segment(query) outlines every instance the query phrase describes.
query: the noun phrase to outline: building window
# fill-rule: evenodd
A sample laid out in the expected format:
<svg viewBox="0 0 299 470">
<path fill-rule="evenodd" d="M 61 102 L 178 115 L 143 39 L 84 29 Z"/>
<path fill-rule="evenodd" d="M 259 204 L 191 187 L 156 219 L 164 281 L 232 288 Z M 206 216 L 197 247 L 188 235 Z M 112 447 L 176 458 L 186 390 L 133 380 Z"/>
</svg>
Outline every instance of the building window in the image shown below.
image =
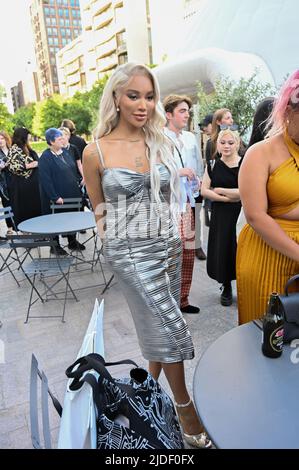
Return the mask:
<svg viewBox="0 0 299 470">
<path fill-rule="evenodd" d="M 62 37 L 66 36 L 66 30 L 63 28 L 60 29 L 61 36 L 64 36 Z"/>
<path fill-rule="evenodd" d="M 51 20 L 52 25 L 56 26 L 57 25 L 56 18 L 54 17 L 52 17 Z"/>
<path fill-rule="evenodd" d="M 70 20 L 69 19 L 65 19 L 65 26 L 70 26 Z"/>
<path fill-rule="evenodd" d="M 49 28 L 47 28 L 47 33 L 48 35 L 52 35 L 52 28 L 47 27 Z"/>
<path fill-rule="evenodd" d="M 123 64 L 128 62 L 128 58 L 127 53 L 125 54 L 119 55 L 118 60 L 119 65 Z"/>
</svg>

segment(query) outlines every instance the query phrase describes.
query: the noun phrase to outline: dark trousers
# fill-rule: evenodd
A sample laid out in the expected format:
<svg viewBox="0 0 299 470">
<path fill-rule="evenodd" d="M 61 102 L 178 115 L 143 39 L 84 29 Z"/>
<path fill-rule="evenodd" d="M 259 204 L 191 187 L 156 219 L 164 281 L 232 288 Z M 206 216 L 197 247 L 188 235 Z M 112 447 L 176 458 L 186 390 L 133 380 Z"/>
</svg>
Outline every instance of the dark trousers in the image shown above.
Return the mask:
<svg viewBox="0 0 299 470">
<path fill-rule="evenodd" d="M 76 241 L 76 235 L 74 234 L 69 234 L 71 235 L 67 235 L 68 243 L 69 244 L 71 244 Z M 59 240 L 59 236 L 57 236 L 53 238 L 55 239 L 53 240 L 57 241 L 59 247 L 60 245 Z"/>
<path fill-rule="evenodd" d="M 11 205 L 9 199 L 6 199 L 3 195 L 1 198 L 3 208 L 8 207 Z M 5 220 L 7 227 L 7 228 L 14 229 L 15 229 L 13 222 L 11 218 L 6 218 Z"/>
</svg>

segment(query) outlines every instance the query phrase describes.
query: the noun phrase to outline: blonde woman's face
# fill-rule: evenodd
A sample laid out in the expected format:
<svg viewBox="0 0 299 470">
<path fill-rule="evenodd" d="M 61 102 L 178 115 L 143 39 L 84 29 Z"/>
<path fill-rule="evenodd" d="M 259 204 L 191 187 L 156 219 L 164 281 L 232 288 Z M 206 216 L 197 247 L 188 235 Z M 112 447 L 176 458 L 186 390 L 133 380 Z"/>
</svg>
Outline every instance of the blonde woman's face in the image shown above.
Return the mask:
<svg viewBox="0 0 299 470">
<path fill-rule="evenodd" d="M 230 135 L 226 135 L 219 139 L 217 145 L 217 150 L 222 156 L 229 157 L 235 154 L 237 150 L 237 143 L 234 138 Z"/>
<path fill-rule="evenodd" d="M 133 127 L 143 127 L 152 116 L 155 108 L 154 93 L 152 82 L 147 76 L 141 75 L 136 75 L 131 78 L 123 90 L 118 104 L 120 116 L 120 120 L 124 121 Z"/>
<path fill-rule="evenodd" d="M 68 147 L 67 146 L 69 142 L 69 135 L 65 132 L 62 133 L 63 145 L 64 147 Z"/>
<path fill-rule="evenodd" d="M 221 125 L 221 124 L 225 124 L 229 126 L 233 124 L 234 121 L 233 120 L 232 114 L 230 112 L 226 112 L 223 116 L 221 120 L 220 120 L 218 124 Z"/>
</svg>

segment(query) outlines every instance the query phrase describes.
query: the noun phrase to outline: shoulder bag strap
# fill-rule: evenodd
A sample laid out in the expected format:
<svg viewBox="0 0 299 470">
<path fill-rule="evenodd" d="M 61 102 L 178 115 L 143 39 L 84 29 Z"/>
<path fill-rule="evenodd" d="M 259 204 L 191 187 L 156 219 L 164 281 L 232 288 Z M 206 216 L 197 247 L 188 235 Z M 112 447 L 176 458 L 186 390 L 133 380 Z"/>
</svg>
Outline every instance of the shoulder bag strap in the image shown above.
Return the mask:
<svg viewBox="0 0 299 470">
<path fill-rule="evenodd" d="M 285 295 L 288 296 L 289 294 L 288 295 L 288 290 L 291 284 L 297 280 L 299 280 L 299 274 L 292 276 L 287 282 L 285 286 Z"/>
</svg>

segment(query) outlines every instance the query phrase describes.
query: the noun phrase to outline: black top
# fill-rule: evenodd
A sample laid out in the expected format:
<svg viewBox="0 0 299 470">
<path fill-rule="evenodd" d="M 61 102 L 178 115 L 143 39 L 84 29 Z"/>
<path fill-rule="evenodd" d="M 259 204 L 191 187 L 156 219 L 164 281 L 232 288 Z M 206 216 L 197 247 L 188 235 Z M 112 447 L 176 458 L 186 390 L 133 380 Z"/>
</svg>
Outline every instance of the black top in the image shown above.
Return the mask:
<svg viewBox="0 0 299 470">
<path fill-rule="evenodd" d="M 2 168 L 0 168 L 0 197 L 5 197 L 8 201 L 9 196 L 8 195 L 7 178 L 8 172 L 7 167 L 2 167 L 2 165 L 6 164 L 7 160 L 7 157 L 4 152 L 0 149 L 0 163 Z"/>
<path fill-rule="evenodd" d="M 58 156 L 52 153 L 50 149 L 46 149 L 41 156 L 39 160 L 40 189 L 41 193 L 42 209 L 42 213 L 46 214 L 50 213 L 50 201 L 56 201 L 59 197 L 66 198 L 72 198 L 81 197 L 81 193 L 79 188 L 77 179 L 75 175 L 71 164 L 68 158 L 63 153 Z"/>
<path fill-rule="evenodd" d="M 70 144 L 69 145 L 69 146 L 63 149 L 64 155 L 70 164 L 77 179 L 80 180 L 82 178 L 77 165 L 77 161 L 80 160 L 80 155 L 78 149 L 74 145 Z"/>
<path fill-rule="evenodd" d="M 82 161 L 82 157 L 83 151 L 87 144 L 85 140 L 81 137 L 75 134 L 72 134 L 70 138 L 70 144 L 74 145 L 77 149 L 78 150 L 81 161 Z"/>
<path fill-rule="evenodd" d="M 236 238 L 236 224 L 241 208 L 241 202 L 229 202 L 212 201 L 211 216 L 208 243 L 207 266 L 207 272 L 210 277 L 221 283 L 227 283 L 236 278 L 235 268 L 237 243 Z M 242 160 L 240 160 L 239 165 L 235 167 L 228 167 L 221 159 L 213 160 L 213 168 L 210 161 L 207 164 L 208 173 L 211 180 L 211 187 L 238 188 L 238 174 L 240 165 Z"/>
</svg>

